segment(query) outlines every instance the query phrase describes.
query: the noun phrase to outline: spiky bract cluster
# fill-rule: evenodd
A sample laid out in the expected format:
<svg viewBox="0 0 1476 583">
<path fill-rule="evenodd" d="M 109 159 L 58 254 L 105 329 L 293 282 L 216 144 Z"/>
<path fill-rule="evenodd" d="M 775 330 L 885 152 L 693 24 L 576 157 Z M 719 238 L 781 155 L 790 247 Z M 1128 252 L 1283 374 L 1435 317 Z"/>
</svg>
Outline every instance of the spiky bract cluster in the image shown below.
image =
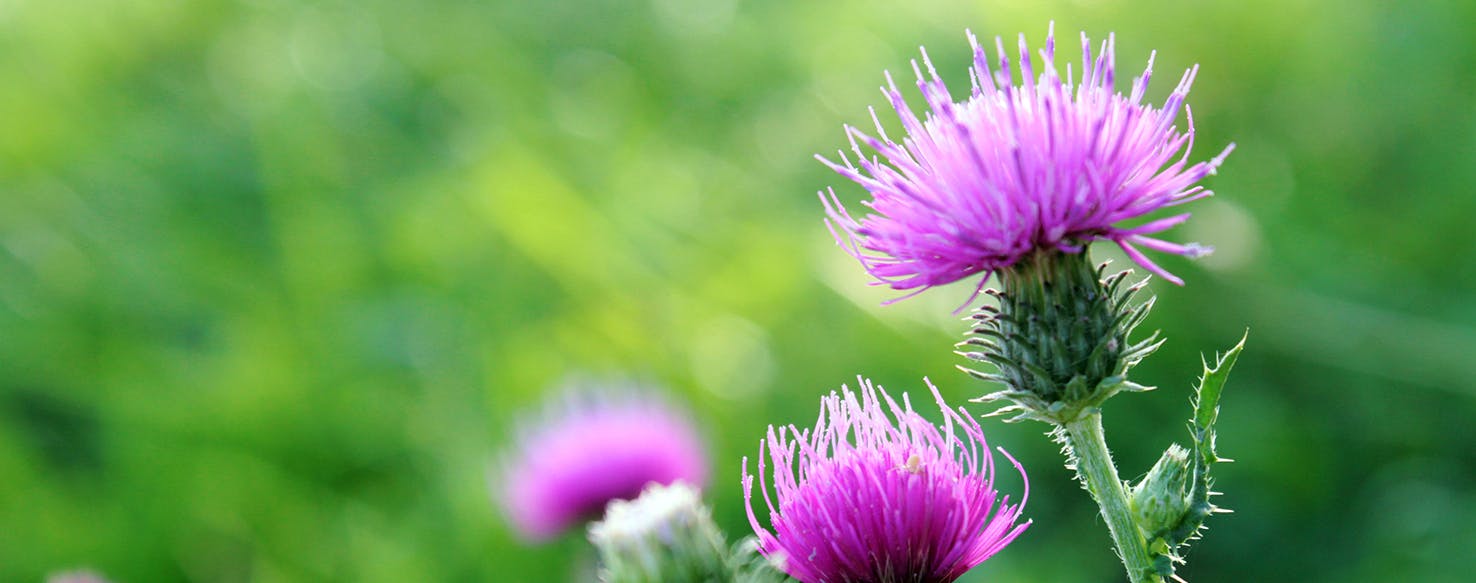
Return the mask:
<svg viewBox="0 0 1476 583">
<path fill-rule="evenodd" d="M 998 298 L 998 306 L 986 305 L 972 316 L 976 321 L 972 337 L 960 343 L 960 355 L 996 366 L 996 373 L 960 367 L 973 376 L 1004 385 L 1004 389 L 978 399 L 983 402 L 1004 401 L 1010 403 L 996 413 L 1014 415 L 1011 420 L 1033 419 L 1059 425 L 1072 421 L 1120 391 L 1149 389 L 1126 380 L 1126 372 L 1160 345 L 1157 332 L 1134 343 L 1128 337 L 1149 313 L 1154 299 L 1134 304 L 1133 297 L 1146 283 L 1126 284 L 1130 270 L 1105 276 L 1106 264 L 1093 269 L 1086 254 L 1076 254 L 1051 250 L 1038 252 L 1000 273 L 1004 291 L 988 291 Z"/>
<path fill-rule="evenodd" d="M 752 477 L 744 460 L 744 482 L 749 518 L 758 536 L 758 550 L 803 583 L 949 583 L 993 555 L 1024 531 L 1030 522 L 1018 524 L 1029 489 L 1016 505 L 1006 496 L 1000 500 L 995 489 L 993 457 L 978 422 L 961 411 L 950 410 L 935 387 L 929 386 L 945 420 L 941 429 L 914 412 L 905 394 L 901 405 L 863 379 L 859 396 L 846 388 L 823 399 L 821 413 L 813 430 L 771 427 L 759 453 L 758 477 L 774 531 L 762 527 L 752 508 Z M 772 466 L 774 497 L 770 497 L 765 471 Z M 1023 478 L 1025 472 L 1013 458 L 1008 458 Z"/>
</svg>

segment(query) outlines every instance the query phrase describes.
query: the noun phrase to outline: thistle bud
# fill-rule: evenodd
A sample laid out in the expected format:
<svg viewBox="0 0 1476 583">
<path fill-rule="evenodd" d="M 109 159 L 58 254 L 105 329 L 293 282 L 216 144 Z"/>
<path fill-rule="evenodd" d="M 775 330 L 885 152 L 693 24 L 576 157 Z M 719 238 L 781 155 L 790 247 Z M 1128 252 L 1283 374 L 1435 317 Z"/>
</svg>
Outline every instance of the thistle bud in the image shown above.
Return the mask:
<svg viewBox="0 0 1476 583">
<path fill-rule="evenodd" d="M 696 489 L 680 482 L 667 486 L 652 484 L 634 501 L 615 501 L 610 503 L 604 519 L 591 525 L 588 537 L 598 549 L 602 564 L 600 580 L 606 583 L 654 583 L 666 581 L 731 581 L 728 563 L 728 551 L 723 536 L 712 521 L 709 509 L 703 505 Z"/>
<path fill-rule="evenodd" d="M 1129 490 L 1130 502 L 1140 528 L 1151 538 L 1157 533 L 1174 529 L 1180 525 L 1191 506 L 1189 478 L 1191 474 L 1190 452 L 1177 444 L 1171 444 L 1144 478 Z"/>
</svg>

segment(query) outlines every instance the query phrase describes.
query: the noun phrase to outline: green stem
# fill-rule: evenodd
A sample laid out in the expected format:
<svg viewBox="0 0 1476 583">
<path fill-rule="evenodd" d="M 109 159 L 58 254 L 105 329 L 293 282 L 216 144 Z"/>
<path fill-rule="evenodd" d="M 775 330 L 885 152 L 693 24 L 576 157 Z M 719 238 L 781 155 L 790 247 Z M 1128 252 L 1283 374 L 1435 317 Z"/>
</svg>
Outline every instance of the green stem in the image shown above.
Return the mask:
<svg viewBox="0 0 1476 583">
<path fill-rule="evenodd" d="M 1064 430 L 1069 444 L 1075 453 L 1077 471 L 1086 488 L 1098 504 L 1131 583 L 1160 583 L 1163 579 L 1154 573 L 1153 564 L 1145 539 L 1135 522 L 1126 491 L 1106 446 L 1100 413 L 1091 413 L 1065 425 Z"/>
</svg>

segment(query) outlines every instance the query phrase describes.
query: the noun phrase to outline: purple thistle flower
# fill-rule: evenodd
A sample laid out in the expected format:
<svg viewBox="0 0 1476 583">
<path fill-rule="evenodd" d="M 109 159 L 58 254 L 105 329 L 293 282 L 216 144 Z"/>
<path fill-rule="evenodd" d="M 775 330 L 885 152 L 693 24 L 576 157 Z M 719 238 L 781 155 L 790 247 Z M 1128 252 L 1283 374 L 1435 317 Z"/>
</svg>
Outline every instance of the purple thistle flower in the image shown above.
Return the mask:
<svg viewBox="0 0 1476 583">
<path fill-rule="evenodd" d="M 522 430 L 516 450 L 504 464 L 499 476 L 491 476 L 494 485 L 502 481 L 499 501 L 519 534 L 531 541 L 545 540 L 602 515 L 609 501 L 635 499 L 649 483 L 670 484 L 679 480 L 700 488 L 705 482 L 707 466 L 703 445 L 686 412 L 677 409 L 637 387 L 600 388 L 577 386 L 566 389 L 563 402 L 549 410 L 540 424 Z"/>
<path fill-rule="evenodd" d="M 974 55 L 970 98 L 955 103 L 923 49 L 927 77 L 913 60 L 918 86 L 930 110 L 921 121 L 904 100 L 889 74 L 883 92 L 900 118 L 906 135 L 900 144 L 891 140 L 872 111 L 879 138 L 846 126 L 856 164 L 842 151 L 839 164 L 817 155 L 824 164 L 866 188 L 874 198 L 864 204 L 873 212 L 857 221 L 843 207 L 831 188 L 821 194 L 833 233 L 837 224 L 850 240 L 838 239 L 878 282 L 899 290 L 924 290 L 982 273 L 980 291 L 991 275 L 1040 249 L 1079 254 L 1094 239 L 1116 242 L 1135 263 L 1179 285 L 1182 281 L 1147 258 L 1138 247 L 1195 258 L 1210 251 L 1196 244 L 1177 244 L 1150 236 L 1186 221 L 1188 212 L 1125 228 L 1121 223 L 1213 194 L 1195 183 L 1215 172 L 1234 144 L 1209 161 L 1187 164 L 1194 137 L 1193 115 L 1184 101 L 1199 67 L 1188 69 L 1160 109 L 1142 102 L 1152 71 L 1153 55 L 1127 97 L 1115 91 L 1114 38 L 1111 34 L 1094 55 L 1084 32 L 1079 80 L 1068 62 L 1064 81 L 1056 70 L 1053 22 L 1044 49 L 1039 54 L 1045 70 L 1036 78 L 1023 33 L 1018 44 L 1021 85 L 1015 86 L 1002 40 L 996 38 L 997 69 L 991 69 L 984 47 L 968 32 Z M 1181 133 L 1174 124 L 1182 106 L 1186 111 L 1187 129 Z M 873 150 L 880 158 L 865 155 L 857 142 Z"/>
<path fill-rule="evenodd" d="M 748 517 L 758 537 L 759 551 L 803 583 L 890 582 L 948 583 L 995 554 L 1024 531 L 1031 521 L 1017 525 L 1030 489 L 1022 466 L 1001 449 L 1025 481 L 1023 499 L 1012 506 L 1007 495 L 996 505 L 993 457 L 978 422 L 948 408 L 935 386 L 927 383 L 944 416 L 942 431 L 914 412 L 905 393 L 902 406 L 869 382 L 860 378 L 860 398 L 846 387 L 822 399 L 821 413 L 813 431 L 802 431 L 792 426 L 767 431 L 767 452 L 774 466 L 772 499 L 765 478 L 765 445 L 762 441 L 757 474 L 774 532 L 761 527 L 752 507 L 752 477 L 743 462 L 743 481 Z M 955 424 L 962 429 L 962 439 L 954 431 Z"/>
</svg>

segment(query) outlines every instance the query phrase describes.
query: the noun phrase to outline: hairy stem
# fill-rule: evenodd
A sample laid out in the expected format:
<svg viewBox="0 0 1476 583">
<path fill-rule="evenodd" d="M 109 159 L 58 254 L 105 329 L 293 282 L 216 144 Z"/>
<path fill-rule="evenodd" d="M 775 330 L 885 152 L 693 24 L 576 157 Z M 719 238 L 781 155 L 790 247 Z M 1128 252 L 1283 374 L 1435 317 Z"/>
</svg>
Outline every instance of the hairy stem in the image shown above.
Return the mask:
<svg viewBox="0 0 1476 583">
<path fill-rule="evenodd" d="M 1078 475 L 1100 508 L 1101 513 L 1132 583 L 1161 583 L 1162 579 L 1154 572 L 1152 558 L 1144 538 L 1133 517 L 1126 491 L 1106 446 L 1100 413 L 1090 413 L 1064 425 L 1065 436 L 1075 455 Z"/>
</svg>

